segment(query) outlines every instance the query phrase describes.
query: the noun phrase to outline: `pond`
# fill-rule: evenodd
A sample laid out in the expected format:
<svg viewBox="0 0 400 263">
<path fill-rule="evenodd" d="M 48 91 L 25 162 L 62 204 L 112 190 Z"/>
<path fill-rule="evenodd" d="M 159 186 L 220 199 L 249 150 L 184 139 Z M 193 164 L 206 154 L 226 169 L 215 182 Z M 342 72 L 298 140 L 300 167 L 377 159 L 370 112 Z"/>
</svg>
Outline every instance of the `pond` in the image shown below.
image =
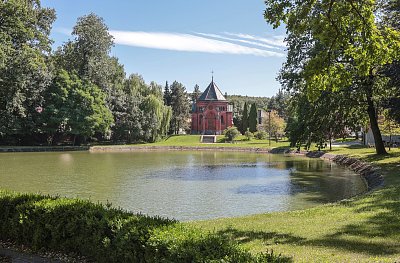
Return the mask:
<svg viewBox="0 0 400 263">
<path fill-rule="evenodd" d="M 140 212 L 151 215 L 157 215 L 184 220 L 193 220 L 237 216 L 275 211 L 284 211 L 302 209 L 324 203 L 336 201 L 353 196 L 366 191 L 366 186 L 360 176 L 345 168 L 324 160 L 295 156 L 234 152 L 198 152 L 153 151 L 147 152 L 96 153 L 86 152 L 36 153 L 0 153 L 0 188 L 24 192 L 31 192 L 72 197 L 87 198 L 93 201 L 108 202 L 134 212 Z"/>
</svg>

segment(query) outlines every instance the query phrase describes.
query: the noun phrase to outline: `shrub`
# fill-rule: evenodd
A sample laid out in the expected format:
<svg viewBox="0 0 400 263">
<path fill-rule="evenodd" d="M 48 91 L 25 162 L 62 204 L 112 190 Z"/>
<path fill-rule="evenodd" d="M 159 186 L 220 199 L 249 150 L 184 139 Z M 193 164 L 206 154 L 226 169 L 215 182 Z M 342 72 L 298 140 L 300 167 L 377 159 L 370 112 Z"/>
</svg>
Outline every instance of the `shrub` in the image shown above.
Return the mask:
<svg viewBox="0 0 400 263">
<path fill-rule="evenodd" d="M 254 134 L 255 138 L 259 140 L 263 140 L 267 138 L 268 134 L 264 131 L 259 131 Z"/>
<path fill-rule="evenodd" d="M 248 128 L 244 135 L 245 135 L 246 138 L 249 142 L 254 136 L 254 134 L 248 130 L 250 129 Z"/>
<path fill-rule="evenodd" d="M 232 142 L 240 133 L 236 127 L 232 126 L 233 127 L 230 127 L 224 130 L 223 134 L 225 135 L 226 141 Z"/>
<path fill-rule="evenodd" d="M 22 194 L 0 191 L 0 237 L 21 244 L 28 245 L 34 250 L 47 249 L 77 254 L 98 262 L 257 262 L 288 262 L 289 259 L 269 253 L 253 256 L 248 252 L 238 247 L 236 243 L 223 236 L 186 226 L 174 220 L 158 217 L 151 217 L 139 214 L 133 214 L 125 211 L 100 204 L 95 204 L 85 200 L 63 198 L 30 194 Z"/>
</svg>

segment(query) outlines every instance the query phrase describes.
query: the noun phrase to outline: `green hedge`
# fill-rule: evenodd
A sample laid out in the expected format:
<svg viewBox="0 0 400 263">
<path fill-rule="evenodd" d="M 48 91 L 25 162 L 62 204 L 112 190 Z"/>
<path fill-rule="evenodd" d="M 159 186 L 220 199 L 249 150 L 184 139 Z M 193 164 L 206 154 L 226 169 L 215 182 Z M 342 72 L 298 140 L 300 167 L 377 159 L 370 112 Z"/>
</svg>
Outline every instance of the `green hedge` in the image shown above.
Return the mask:
<svg viewBox="0 0 400 263">
<path fill-rule="evenodd" d="M 78 254 L 99 262 L 289 262 L 290 259 L 268 253 L 253 256 L 225 237 L 186 226 L 176 221 L 159 217 L 151 217 L 139 214 L 135 214 L 83 200 L 28 194 L 21 194 L 4 191 L 0 191 L 0 237 L 21 244 L 28 245 L 35 251 L 44 249 Z"/>
</svg>

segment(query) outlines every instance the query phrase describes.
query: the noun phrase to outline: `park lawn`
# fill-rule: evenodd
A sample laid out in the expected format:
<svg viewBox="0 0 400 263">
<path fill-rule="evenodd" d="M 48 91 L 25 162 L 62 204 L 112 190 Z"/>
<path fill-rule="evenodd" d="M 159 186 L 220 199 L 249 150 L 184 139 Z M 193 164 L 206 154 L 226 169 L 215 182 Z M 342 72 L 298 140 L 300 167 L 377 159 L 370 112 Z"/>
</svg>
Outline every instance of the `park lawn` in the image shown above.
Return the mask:
<svg viewBox="0 0 400 263">
<path fill-rule="evenodd" d="M 224 136 L 221 135 L 217 137 L 218 143 L 209 143 L 205 144 L 200 142 L 200 135 L 176 135 L 168 138 L 168 139 L 158 142 L 152 143 L 134 144 L 128 146 L 142 146 L 146 145 L 153 146 L 179 146 L 212 147 L 233 147 L 256 148 L 262 148 L 266 149 L 280 147 L 288 147 L 289 143 L 287 140 L 279 140 L 277 143 L 275 140 L 271 140 L 271 145 L 269 145 L 269 140 L 258 140 L 253 138 L 250 141 L 246 140 L 245 136 L 239 136 L 235 139 L 234 143 L 223 142 Z"/>
<path fill-rule="evenodd" d="M 323 205 L 304 210 L 253 215 L 243 217 L 218 219 L 192 222 L 188 222 L 188 224 L 227 235 L 236 240 L 244 247 L 248 248 L 253 252 L 259 252 L 273 249 L 275 253 L 281 253 L 287 256 L 292 256 L 295 262 L 400 262 L 400 149 L 391 150 L 389 155 L 384 157 L 377 157 L 374 153 L 374 149 L 360 146 L 349 146 L 351 147 L 334 148 L 332 153 L 339 154 L 345 154 L 359 158 L 372 163 L 381 169 L 382 174 L 385 178 L 385 186 L 371 193 L 336 203 Z"/>
</svg>

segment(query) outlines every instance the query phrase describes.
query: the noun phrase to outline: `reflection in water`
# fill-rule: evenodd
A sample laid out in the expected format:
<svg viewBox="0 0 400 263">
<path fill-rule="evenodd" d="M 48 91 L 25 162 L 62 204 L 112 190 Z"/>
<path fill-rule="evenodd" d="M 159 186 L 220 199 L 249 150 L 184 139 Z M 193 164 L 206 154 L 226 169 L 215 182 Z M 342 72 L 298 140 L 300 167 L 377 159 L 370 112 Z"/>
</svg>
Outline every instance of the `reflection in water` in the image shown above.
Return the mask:
<svg viewBox="0 0 400 263">
<path fill-rule="evenodd" d="M 224 152 L 147 152 L 125 153 L 104 153 L 73 152 L 69 153 L 10 153 L 0 154 L 0 187 L 25 192 L 35 192 L 72 197 L 89 198 L 94 201 L 109 201 L 116 205 L 135 212 L 172 217 L 182 220 L 204 219 L 209 218 L 235 216 L 272 211 L 280 211 L 307 208 L 322 203 L 336 201 L 365 191 L 365 186 L 359 176 L 332 163 L 316 159 L 279 155 Z"/>
</svg>

